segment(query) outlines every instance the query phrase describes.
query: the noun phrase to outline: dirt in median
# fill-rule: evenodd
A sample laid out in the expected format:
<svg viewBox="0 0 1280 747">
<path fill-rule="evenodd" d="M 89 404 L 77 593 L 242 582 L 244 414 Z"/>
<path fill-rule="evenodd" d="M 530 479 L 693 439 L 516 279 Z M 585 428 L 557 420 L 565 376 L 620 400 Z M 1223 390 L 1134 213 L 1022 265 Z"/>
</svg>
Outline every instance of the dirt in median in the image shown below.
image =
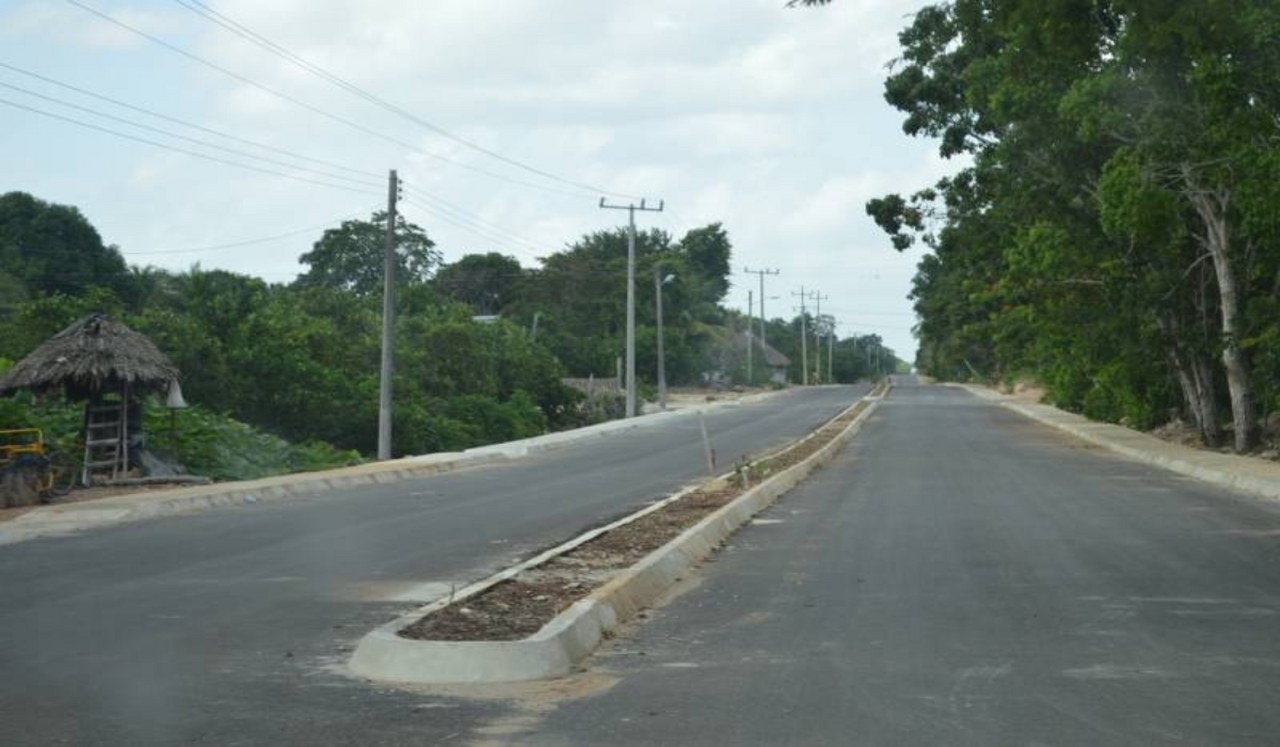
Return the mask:
<svg viewBox="0 0 1280 747">
<path fill-rule="evenodd" d="M 615 576 L 742 494 L 747 488 L 811 456 L 841 432 L 867 405 L 863 401 L 857 407 L 824 425 L 810 437 L 775 455 L 739 468 L 734 479 L 712 481 L 657 510 L 603 534 L 567 552 L 473 596 L 446 606 L 399 631 L 400 636 L 413 639 L 443 641 L 513 641 L 531 636 L 569 606 L 588 595 Z"/>
</svg>

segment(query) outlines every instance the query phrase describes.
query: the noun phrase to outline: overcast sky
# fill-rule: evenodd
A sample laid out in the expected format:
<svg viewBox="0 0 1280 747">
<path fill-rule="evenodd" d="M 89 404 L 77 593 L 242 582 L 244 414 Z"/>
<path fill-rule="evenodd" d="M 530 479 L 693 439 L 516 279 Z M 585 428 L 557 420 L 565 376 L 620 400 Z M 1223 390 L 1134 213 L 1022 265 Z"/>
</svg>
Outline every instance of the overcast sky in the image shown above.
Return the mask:
<svg viewBox="0 0 1280 747">
<path fill-rule="evenodd" d="M 898 254 L 862 210 L 867 198 L 924 187 L 955 167 L 937 157 L 935 143 L 903 136 L 900 115 L 881 98 L 886 66 L 897 54 L 896 34 L 923 3 L 915 0 L 838 0 L 826 9 L 785 9 L 783 0 L 650 0 L 641 4 L 590 0 L 173 0 L 0 0 L 0 192 L 22 190 L 49 201 L 77 206 L 130 263 L 183 270 L 197 263 L 283 282 L 298 274 L 297 259 L 327 227 L 385 206 L 387 170 L 397 169 L 405 183 L 404 213 L 433 237 L 449 262 L 474 252 L 500 251 L 529 266 L 588 232 L 625 224 L 625 212 L 598 210 L 598 199 L 665 201 L 665 212 L 640 214 L 639 226 L 663 228 L 678 237 L 691 228 L 722 221 L 734 245 L 734 287 L 726 303 L 745 311 L 748 291 L 760 286 L 742 267 L 779 269 L 766 283 L 767 315 L 792 317 L 800 287 L 827 295 L 821 309 L 838 317 L 841 336 L 876 331 L 904 358 L 915 354 L 908 291 L 919 253 Z M 358 92 L 345 91 L 184 6 L 203 7 L 350 83 Z M 262 169 L 256 171 L 133 140 L 120 134 Z M 416 122 L 373 105 L 359 94 L 373 95 L 417 117 Z M 204 61 L 207 65 L 96 15 L 88 7 Z M 200 130 L 113 104 L 90 93 L 205 128 Z M 15 107 L 12 103 L 111 130 L 115 135 Z"/>
</svg>

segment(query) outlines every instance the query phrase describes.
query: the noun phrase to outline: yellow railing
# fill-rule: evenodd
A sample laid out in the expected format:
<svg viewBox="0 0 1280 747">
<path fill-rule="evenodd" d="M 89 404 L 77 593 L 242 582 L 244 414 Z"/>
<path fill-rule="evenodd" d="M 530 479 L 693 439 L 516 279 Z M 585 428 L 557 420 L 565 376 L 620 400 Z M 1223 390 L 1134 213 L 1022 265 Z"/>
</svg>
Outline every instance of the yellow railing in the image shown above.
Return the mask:
<svg viewBox="0 0 1280 747">
<path fill-rule="evenodd" d="M 45 454 L 45 444 L 41 430 L 34 428 L 20 429 L 0 430 L 0 460 L 9 460 L 21 455 L 32 455 L 41 456 Z"/>
</svg>

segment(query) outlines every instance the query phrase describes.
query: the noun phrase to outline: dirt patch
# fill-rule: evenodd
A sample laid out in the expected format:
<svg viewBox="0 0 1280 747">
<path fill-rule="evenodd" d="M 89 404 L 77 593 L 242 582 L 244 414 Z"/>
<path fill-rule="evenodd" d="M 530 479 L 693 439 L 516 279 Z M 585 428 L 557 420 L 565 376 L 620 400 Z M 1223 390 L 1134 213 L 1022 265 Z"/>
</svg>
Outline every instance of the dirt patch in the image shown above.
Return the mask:
<svg viewBox="0 0 1280 747">
<path fill-rule="evenodd" d="M 579 597 L 579 591 L 572 586 L 557 582 L 515 579 L 500 583 L 486 592 L 427 617 L 401 632 L 402 636 L 418 639 L 449 641 L 480 640 L 518 640 L 536 633 L 542 626 Z"/>
<path fill-rule="evenodd" d="M 1167 442 L 1189 447 L 1200 448 L 1202 445 L 1198 431 L 1191 426 L 1180 420 L 1176 419 L 1149 431 L 1149 434 Z"/>
<path fill-rule="evenodd" d="M 1044 401 L 1047 393 L 1045 389 L 1037 384 L 1023 381 L 1019 381 L 1014 384 L 1010 393 L 1016 398 L 1020 400 L 1036 403 L 1040 403 Z"/>
<path fill-rule="evenodd" d="M 1204 445 L 1196 428 L 1178 418 L 1149 431 L 1148 434 L 1165 441 L 1186 447 L 1229 454 L 1235 453 L 1231 445 L 1231 433 L 1228 429 L 1225 438 L 1225 443 L 1215 449 Z M 1280 414 L 1273 413 L 1260 424 L 1259 445 L 1245 456 L 1272 461 L 1280 461 Z"/>
<path fill-rule="evenodd" d="M 667 543 L 766 478 L 807 459 L 843 431 L 867 406 L 865 400 L 789 447 L 753 462 L 744 462 L 737 466 L 729 479 L 715 479 L 653 511 L 610 530 L 562 554 L 464 600 L 451 603 L 399 631 L 399 635 L 410 639 L 444 641 L 507 641 L 528 638 L 573 603 L 584 598 L 624 570 Z"/>
</svg>

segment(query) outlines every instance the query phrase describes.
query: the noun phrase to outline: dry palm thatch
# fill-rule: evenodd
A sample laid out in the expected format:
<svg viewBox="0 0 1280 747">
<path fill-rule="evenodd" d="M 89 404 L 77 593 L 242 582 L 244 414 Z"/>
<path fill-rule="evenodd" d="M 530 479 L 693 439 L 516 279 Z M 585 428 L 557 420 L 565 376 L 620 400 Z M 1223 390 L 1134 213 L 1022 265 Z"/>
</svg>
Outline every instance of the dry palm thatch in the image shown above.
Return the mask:
<svg viewBox="0 0 1280 747">
<path fill-rule="evenodd" d="M 64 387 L 68 396 L 77 399 L 86 399 L 100 392 L 120 391 L 126 384 L 130 393 L 163 392 L 179 374 L 178 368 L 147 337 L 130 329 L 124 324 L 101 313 L 84 317 L 52 337 L 15 365 L 0 380 L 0 395 L 23 389 L 45 392 Z"/>
</svg>

